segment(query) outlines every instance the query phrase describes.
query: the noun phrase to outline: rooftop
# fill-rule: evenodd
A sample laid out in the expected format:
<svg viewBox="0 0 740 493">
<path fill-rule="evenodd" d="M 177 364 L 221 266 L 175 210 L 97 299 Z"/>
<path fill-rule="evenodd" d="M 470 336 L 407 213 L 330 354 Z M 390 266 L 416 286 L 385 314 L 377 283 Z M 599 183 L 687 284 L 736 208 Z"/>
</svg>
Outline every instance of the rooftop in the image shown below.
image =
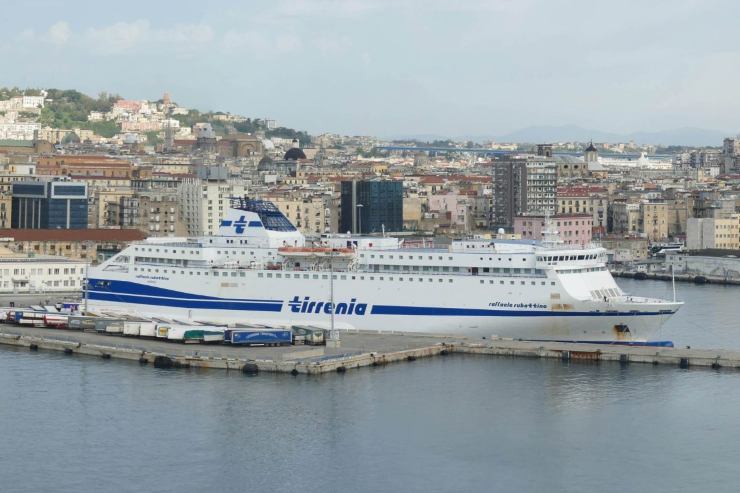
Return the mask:
<svg viewBox="0 0 740 493">
<path fill-rule="evenodd" d="M 99 242 L 122 241 L 136 241 L 143 240 L 147 236 L 142 232 L 135 229 L 0 229 L 0 241 L 94 241 Z"/>
</svg>

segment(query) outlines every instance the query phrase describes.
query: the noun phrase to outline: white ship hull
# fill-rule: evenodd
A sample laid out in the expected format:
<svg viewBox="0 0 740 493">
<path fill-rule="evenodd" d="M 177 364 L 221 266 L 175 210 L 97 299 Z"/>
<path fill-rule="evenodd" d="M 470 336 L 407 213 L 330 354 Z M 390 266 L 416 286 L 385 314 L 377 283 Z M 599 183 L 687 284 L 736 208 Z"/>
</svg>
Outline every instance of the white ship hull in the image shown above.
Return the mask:
<svg viewBox="0 0 740 493">
<path fill-rule="evenodd" d="M 404 249 L 401 240 L 392 238 L 337 236 L 324 238 L 319 247 L 305 247 L 305 239 L 271 203 L 237 199 L 223 221 L 220 236 L 182 239 L 159 238 L 132 245 L 119 254 L 89 272 L 87 299 L 89 310 L 214 323 L 252 323 L 280 325 L 308 324 L 330 328 L 333 314 L 336 329 L 400 331 L 479 337 L 499 336 L 535 340 L 644 343 L 655 339 L 662 324 L 680 307 L 681 303 L 624 295 L 604 265 L 605 251 L 597 247 L 572 250 L 526 242 L 472 239 L 453 242 L 447 249 Z"/>
<path fill-rule="evenodd" d="M 628 297 L 604 302 L 565 300 L 563 294 L 556 304 L 550 300 L 551 280 L 539 281 L 535 287 L 530 281 L 506 280 L 504 285 L 485 282 L 483 288 L 477 277 L 455 278 L 450 282 L 449 276 L 421 277 L 398 276 L 358 275 L 355 281 L 343 280 L 335 273 L 335 327 L 341 329 L 400 331 L 479 337 L 498 336 L 534 340 L 613 342 L 647 342 L 655 339 L 661 326 L 680 304 L 630 302 Z M 247 272 L 243 280 L 225 283 L 234 286 L 220 286 L 221 281 L 202 281 L 199 286 L 187 286 L 187 280 L 173 279 L 148 280 L 144 283 L 119 282 L 108 280 L 110 287 L 93 287 L 89 294 L 88 307 L 93 311 L 123 313 L 181 320 L 206 321 L 214 323 L 252 323 L 285 326 L 307 324 L 330 328 L 331 312 L 325 309 L 331 302 L 329 281 L 294 279 L 257 279 L 257 272 Z"/>
</svg>

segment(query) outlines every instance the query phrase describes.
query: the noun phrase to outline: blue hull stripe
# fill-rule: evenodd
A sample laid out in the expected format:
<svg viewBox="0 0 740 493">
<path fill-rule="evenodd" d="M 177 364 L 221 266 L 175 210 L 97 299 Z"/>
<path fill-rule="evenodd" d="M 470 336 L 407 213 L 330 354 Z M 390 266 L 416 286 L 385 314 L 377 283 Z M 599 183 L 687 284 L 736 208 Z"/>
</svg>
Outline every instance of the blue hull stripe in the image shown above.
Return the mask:
<svg viewBox="0 0 740 493">
<path fill-rule="evenodd" d="M 162 298 L 148 297 L 133 295 L 113 293 L 106 293 L 95 291 L 91 291 L 88 296 L 90 300 L 96 300 L 146 305 L 165 306 L 175 307 L 189 309 L 206 309 L 229 310 L 247 311 L 280 312 L 282 309 L 282 303 L 237 301 L 223 300 L 219 301 L 184 299 Z"/>
<path fill-rule="evenodd" d="M 271 303 L 278 303 L 282 305 L 283 301 L 279 300 L 245 299 L 231 299 L 187 293 L 128 281 L 110 280 L 90 279 L 90 291 L 117 293 L 132 295 L 150 296 L 192 300 L 203 300 L 248 302 Z"/>
<path fill-rule="evenodd" d="M 586 317 L 615 316 L 624 317 L 643 316 L 667 315 L 671 313 L 655 312 L 586 312 L 564 311 L 536 311 L 514 310 L 499 310 L 456 308 L 399 306 L 389 305 L 372 305 L 371 314 L 378 315 L 400 315 L 423 316 L 477 316 L 484 317 L 488 316 L 497 317 Z"/>
<path fill-rule="evenodd" d="M 600 341 L 578 340 L 553 340 L 531 339 L 524 339 L 522 340 L 533 342 L 555 342 L 570 343 L 589 344 L 612 345 L 637 346 L 638 347 L 674 347 L 674 343 L 671 341 L 622 341 L 618 340 L 612 341 Z"/>
<path fill-rule="evenodd" d="M 124 292 L 109 292 L 97 290 L 90 290 L 88 297 L 92 300 L 96 300 L 159 306 L 167 306 L 191 309 L 233 310 L 277 312 L 282 311 L 283 302 L 279 300 L 244 300 L 207 297 L 206 299 L 194 298 L 187 298 L 188 294 L 170 290 L 162 290 L 180 297 L 161 297 L 149 294 L 135 294 Z M 623 317 L 669 315 L 662 312 L 593 312 L 498 310 L 464 308 L 424 307 L 383 305 L 373 305 L 370 311 L 370 315 L 431 316 L 490 317 Z"/>
</svg>

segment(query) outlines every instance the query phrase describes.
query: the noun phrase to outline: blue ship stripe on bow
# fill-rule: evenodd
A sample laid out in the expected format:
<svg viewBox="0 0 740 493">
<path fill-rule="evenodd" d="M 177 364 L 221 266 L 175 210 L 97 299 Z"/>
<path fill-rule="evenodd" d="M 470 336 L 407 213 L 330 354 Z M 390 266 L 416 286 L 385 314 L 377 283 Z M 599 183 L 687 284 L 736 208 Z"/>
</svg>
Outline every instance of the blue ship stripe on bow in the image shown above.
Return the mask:
<svg viewBox="0 0 740 493">
<path fill-rule="evenodd" d="M 282 304 L 225 300 L 202 300 L 152 297 L 115 293 L 108 293 L 96 291 L 91 291 L 87 297 L 91 300 L 108 301 L 115 302 L 148 305 L 163 306 L 191 309 L 208 309 L 269 312 L 280 312 L 282 309 Z"/>
<path fill-rule="evenodd" d="M 141 284 L 128 281 L 110 280 L 90 279 L 89 284 L 90 288 L 90 292 L 113 293 L 124 295 L 135 295 L 176 299 L 197 300 L 231 301 L 248 302 L 273 303 L 282 304 L 284 300 L 244 299 L 223 298 L 201 295 Z"/>
</svg>

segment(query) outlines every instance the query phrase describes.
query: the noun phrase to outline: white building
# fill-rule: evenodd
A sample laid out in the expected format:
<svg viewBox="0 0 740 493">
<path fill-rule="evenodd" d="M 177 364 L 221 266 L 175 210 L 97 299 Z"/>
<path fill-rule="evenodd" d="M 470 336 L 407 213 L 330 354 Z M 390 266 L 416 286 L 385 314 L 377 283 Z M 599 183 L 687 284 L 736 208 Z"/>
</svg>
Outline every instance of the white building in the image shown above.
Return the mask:
<svg viewBox="0 0 740 493">
<path fill-rule="evenodd" d="M 218 233 L 221 221 L 229 207 L 229 197 L 245 196 L 248 190 L 247 185 L 242 182 L 227 180 L 208 180 L 194 179 L 185 181 L 181 185 L 180 201 L 181 199 L 180 209 L 185 226 L 189 236 L 214 235 Z"/>
<path fill-rule="evenodd" d="M 35 122 L 7 122 L 3 123 L 0 123 L 0 139 L 17 140 L 33 140 L 35 133 L 39 131 L 41 127 L 39 123 Z"/>
<path fill-rule="evenodd" d="M 686 246 L 688 250 L 720 249 L 731 250 L 736 250 L 740 249 L 740 214 L 731 214 L 727 217 L 719 218 L 690 218 L 687 220 L 686 241 Z"/>
<path fill-rule="evenodd" d="M 82 290 L 87 262 L 80 260 L 74 260 L 59 256 L 31 256 L 15 253 L 4 247 L 0 246 L 0 293 L 74 293 Z"/>
</svg>

